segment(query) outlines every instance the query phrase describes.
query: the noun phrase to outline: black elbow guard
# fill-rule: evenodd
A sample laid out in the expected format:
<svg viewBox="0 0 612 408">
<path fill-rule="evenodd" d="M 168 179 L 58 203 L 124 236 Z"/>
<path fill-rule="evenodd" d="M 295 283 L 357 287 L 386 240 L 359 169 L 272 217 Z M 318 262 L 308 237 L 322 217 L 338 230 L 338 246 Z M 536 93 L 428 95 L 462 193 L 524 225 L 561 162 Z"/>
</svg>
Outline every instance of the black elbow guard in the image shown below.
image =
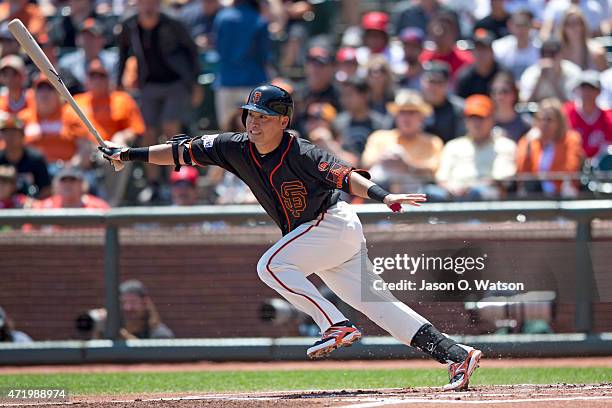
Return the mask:
<svg viewBox="0 0 612 408">
<path fill-rule="evenodd" d="M 179 158 L 178 149 L 179 151 L 179 146 L 184 145 L 191 140 L 190 136 L 183 134 L 179 134 L 174 136 L 166 143 L 171 144 L 172 150 L 173 159 L 175 166 L 174 171 L 180 171 L 181 165 Z M 183 155 L 183 161 L 187 164 L 191 165 L 191 159 L 188 153 L 186 156 L 187 151 L 184 148 Z"/>
</svg>

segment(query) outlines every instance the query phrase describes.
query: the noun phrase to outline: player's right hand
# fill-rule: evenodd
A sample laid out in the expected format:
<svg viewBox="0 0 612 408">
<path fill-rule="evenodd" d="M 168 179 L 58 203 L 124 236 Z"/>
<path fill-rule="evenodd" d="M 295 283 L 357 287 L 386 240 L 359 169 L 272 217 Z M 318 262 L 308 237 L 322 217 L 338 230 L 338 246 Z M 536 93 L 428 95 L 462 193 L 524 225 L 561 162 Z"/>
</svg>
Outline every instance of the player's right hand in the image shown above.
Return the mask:
<svg viewBox="0 0 612 408">
<path fill-rule="evenodd" d="M 121 160 L 121 152 L 127 148 L 116 144 L 111 142 L 106 141 L 104 146 L 99 146 L 98 148 L 102 153 L 104 158 L 108 160 L 113 167 L 115 171 L 120 171 L 126 166 Z"/>
</svg>

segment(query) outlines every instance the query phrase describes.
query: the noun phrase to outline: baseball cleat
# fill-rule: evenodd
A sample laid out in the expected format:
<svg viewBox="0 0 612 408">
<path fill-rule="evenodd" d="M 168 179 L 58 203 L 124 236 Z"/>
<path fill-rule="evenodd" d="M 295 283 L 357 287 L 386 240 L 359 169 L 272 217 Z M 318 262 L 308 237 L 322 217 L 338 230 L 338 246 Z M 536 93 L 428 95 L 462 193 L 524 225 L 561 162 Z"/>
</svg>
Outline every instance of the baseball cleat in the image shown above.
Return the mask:
<svg viewBox="0 0 612 408">
<path fill-rule="evenodd" d="M 321 339 L 316 342 L 307 350 L 307 354 L 310 358 L 315 359 L 325 357 L 333 351 L 341 347 L 349 347 L 361 338 L 362 334 L 353 324 L 346 320 L 345 322 L 337 323 L 326 330 Z"/>
<path fill-rule="evenodd" d="M 443 391 L 460 391 L 467 390 L 470 378 L 474 371 L 479 366 L 479 362 L 482 356 L 482 351 L 463 345 L 458 345 L 460 346 L 468 351 L 468 356 L 463 362 L 459 363 L 452 362 L 448 364 L 449 379 L 450 379 L 449 383 L 443 387 Z"/>
</svg>

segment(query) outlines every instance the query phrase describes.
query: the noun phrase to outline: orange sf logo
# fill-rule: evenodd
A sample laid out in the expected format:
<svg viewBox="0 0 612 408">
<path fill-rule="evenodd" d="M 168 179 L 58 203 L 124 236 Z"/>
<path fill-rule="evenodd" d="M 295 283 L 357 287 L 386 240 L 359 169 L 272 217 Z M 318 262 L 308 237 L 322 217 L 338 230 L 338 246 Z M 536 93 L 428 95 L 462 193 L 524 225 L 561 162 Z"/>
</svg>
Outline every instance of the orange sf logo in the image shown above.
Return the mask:
<svg viewBox="0 0 612 408">
<path fill-rule="evenodd" d="M 329 167 L 329 163 L 324 161 L 322 162 L 320 162 L 318 166 L 319 171 L 323 172 L 327 170 Z"/>
<path fill-rule="evenodd" d="M 301 180 L 290 181 L 282 183 L 281 188 L 281 192 L 284 205 L 291 213 L 294 218 L 299 218 L 305 209 L 307 204 L 306 198 L 307 194 L 307 191 Z"/>
<path fill-rule="evenodd" d="M 261 98 L 262 94 L 261 92 L 257 91 L 253 93 L 253 103 L 258 103 Z"/>
</svg>

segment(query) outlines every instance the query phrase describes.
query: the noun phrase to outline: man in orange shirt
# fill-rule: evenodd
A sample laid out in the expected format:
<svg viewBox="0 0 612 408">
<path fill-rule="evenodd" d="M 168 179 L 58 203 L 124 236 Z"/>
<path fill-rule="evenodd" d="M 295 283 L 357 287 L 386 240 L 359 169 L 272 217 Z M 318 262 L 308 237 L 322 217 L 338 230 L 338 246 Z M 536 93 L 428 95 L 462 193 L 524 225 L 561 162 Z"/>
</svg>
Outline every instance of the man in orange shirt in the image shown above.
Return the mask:
<svg viewBox="0 0 612 408">
<path fill-rule="evenodd" d="M 46 31 L 45 26 L 45 18 L 38 5 L 27 0 L 8 0 L 8 1 L 0 3 L 0 21 L 9 21 L 16 18 L 20 19 L 30 32 L 35 38 L 40 34 Z"/>
<path fill-rule="evenodd" d="M 72 167 L 66 167 L 59 171 L 53 181 L 53 188 L 54 194 L 50 197 L 34 204 L 32 208 L 39 209 L 70 208 L 107 209 L 111 208 L 105 201 L 86 192 L 88 188 L 82 172 L 76 168 Z"/>
<path fill-rule="evenodd" d="M 0 60 L 0 83 L 5 87 L 0 94 L 0 110 L 12 114 L 16 114 L 25 109 L 32 106 L 34 101 L 33 93 L 24 86 L 26 78 L 25 66 L 23 60 L 18 55 L 7 55 Z"/>
<path fill-rule="evenodd" d="M 75 96 L 75 100 L 100 134 L 103 139 L 122 145 L 133 145 L 138 137 L 144 133 L 145 125 L 139 108 L 135 101 L 128 93 L 121 91 L 114 91 L 110 89 L 109 75 L 102 62 L 98 59 L 94 59 L 89 63 L 87 73 L 86 92 Z M 130 172 L 126 171 L 121 177 L 104 177 L 103 184 L 99 186 L 99 193 L 113 205 L 117 205 L 121 200 Z M 74 140 L 88 141 L 89 146 L 94 146 L 88 131 L 72 109 L 67 108 L 65 112 L 65 126 L 68 136 Z M 114 172 L 109 166 L 102 166 L 109 174 Z"/>
</svg>

